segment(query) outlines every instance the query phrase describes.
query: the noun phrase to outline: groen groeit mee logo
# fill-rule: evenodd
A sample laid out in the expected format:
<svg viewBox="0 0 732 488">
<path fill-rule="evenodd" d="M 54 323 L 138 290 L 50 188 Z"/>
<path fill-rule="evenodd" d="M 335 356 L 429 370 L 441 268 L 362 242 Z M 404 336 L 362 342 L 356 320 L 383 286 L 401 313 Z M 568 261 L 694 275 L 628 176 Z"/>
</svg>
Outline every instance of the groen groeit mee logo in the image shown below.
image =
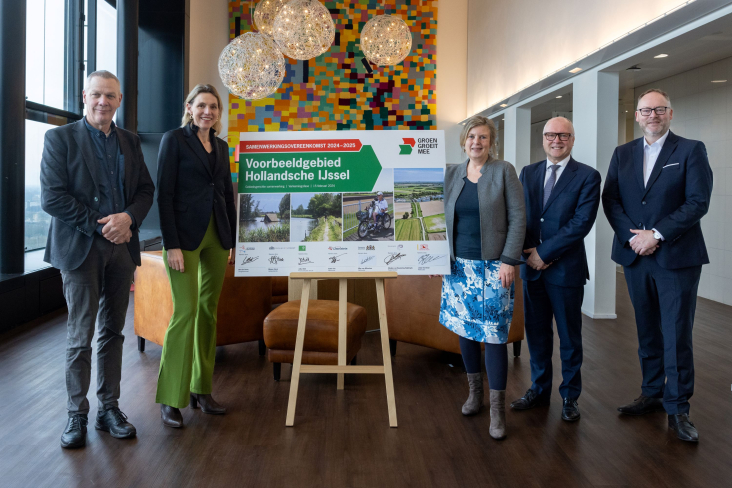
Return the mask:
<svg viewBox="0 0 732 488">
<path fill-rule="evenodd" d="M 414 138 L 403 138 L 404 144 L 399 145 L 400 149 L 400 155 L 407 155 L 411 154 L 416 142 Z"/>
<path fill-rule="evenodd" d="M 304 245 L 300 245 L 299 247 L 299 251 L 306 251 L 306 246 Z"/>
</svg>

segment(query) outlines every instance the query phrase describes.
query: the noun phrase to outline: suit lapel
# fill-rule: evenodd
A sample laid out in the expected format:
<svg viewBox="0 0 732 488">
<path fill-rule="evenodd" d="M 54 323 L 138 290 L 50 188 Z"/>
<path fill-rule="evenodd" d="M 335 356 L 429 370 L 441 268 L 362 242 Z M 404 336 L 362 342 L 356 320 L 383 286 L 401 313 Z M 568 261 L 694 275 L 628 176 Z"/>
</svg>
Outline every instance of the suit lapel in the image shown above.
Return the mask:
<svg viewBox="0 0 732 488">
<path fill-rule="evenodd" d="M 666 163 L 678 144 L 678 137 L 670 131 L 669 134 L 660 152 L 650 176 L 643 195 L 645 198 L 645 196 L 660 174 Z"/>
<path fill-rule="evenodd" d="M 555 185 L 547 202 L 543 209 L 542 214 L 547 210 L 559 195 L 576 175 L 576 171 L 578 167 L 577 163 L 571 157 Z M 544 197 L 542 191 L 542 202 Z M 546 170 L 546 165 L 544 169 Z"/>
<path fill-rule="evenodd" d="M 544 190 L 544 176 L 546 175 L 547 165 L 548 163 L 546 159 L 544 162 L 537 166 L 534 176 L 535 180 L 532 184 L 535 186 L 535 190 L 533 194 L 537 194 L 541 197 L 536 202 L 536 206 L 537 214 L 541 215 L 543 212 Z"/>
<path fill-rule="evenodd" d="M 97 190 L 99 186 L 98 177 L 98 162 L 93 150 L 92 143 L 90 139 L 90 135 L 83 119 L 76 123 L 74 130 L 74 138 L 77 144 L 81 148 L 82 157 L 91 175 Z"/>
<path fill-rule="evenodd" d="M 641 191 L 645 190 L 644 175 L 643 165 L 644 157 L 644 141 L 641 137 L 637 142 L 633 150 L 633 165 L 637 180 Z"/>
<path fill-rule="evenodd" d="M 131 149 L 125 136 L 119 128 L 117 130 L 117 138 L 120 148 L 120 150 L 124 158 L 124 170 L 125 168 L 124 183 L 125 199 L 129 202 L 131 198 L 132 175 L 133 169 L 133 154 Z"/>
<path fill-rule="evenodd" d="M 200 140 L 196 140 L 197 136 L 195 132 L 191 129 L 190 125 L 186 127 L 185 133 L 186 137 L 186 142 L 198 157 L 203 165 L 210 176 L 212 175 L 212 170 L 209 163 L 208 156 Z M 215 144 L 215 141 L 211 140 L 212 145 Z"/>
</svg>

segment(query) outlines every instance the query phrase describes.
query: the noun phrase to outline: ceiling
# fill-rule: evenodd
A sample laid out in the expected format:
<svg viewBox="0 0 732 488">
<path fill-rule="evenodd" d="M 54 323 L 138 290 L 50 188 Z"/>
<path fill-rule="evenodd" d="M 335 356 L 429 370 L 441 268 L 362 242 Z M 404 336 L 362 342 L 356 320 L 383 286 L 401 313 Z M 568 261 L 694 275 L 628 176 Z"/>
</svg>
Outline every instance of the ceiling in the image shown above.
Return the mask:
<svg viewBox="0 0 732 488">
<path fill-rule="evenodd" d="M 732 56 L 732 15 L 728 15 L 670 40 L 644 52 L 631 57 L 605 70 L 611 72 L 616 71 L 620 73 L 620 84 L 621 102 L 629 97 L 632 104 L 634 88 L 709 64 Z M 638 71 L 627 71 L 628 67 L 637 66 L 642 68 Z M 667 54 L 668 57 L 657 59 L 653 57 L 659 54 Z"/>
</svg>

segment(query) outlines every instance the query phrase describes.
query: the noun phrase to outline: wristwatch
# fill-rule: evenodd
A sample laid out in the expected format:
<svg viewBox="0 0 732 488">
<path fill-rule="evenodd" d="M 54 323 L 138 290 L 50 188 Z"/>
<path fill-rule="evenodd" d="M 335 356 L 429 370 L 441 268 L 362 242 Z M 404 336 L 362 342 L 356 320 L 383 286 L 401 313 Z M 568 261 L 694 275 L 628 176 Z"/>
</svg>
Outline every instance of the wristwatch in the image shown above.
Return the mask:
<svg viewBox="0 0 732 488">
<path fill-rule="evenodd" d="M 657 230 L 653 229 L 653 238 L 659 241 L 663 240 L 662 239 L 662 236 Z"/>
</svg>

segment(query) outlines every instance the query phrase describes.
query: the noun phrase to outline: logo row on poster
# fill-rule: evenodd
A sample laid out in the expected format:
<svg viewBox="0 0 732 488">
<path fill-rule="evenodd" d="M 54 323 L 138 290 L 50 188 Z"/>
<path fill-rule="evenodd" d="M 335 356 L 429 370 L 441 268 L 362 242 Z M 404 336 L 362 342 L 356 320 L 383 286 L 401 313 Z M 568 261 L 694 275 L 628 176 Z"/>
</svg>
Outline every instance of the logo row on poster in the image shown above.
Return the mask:
<svg viewBox="0 0 732 488">
<path fill-rule="evenodd" d="M 238 243 L 236 257 L 236 276 L 267 276 L 288 275 L 291 271 L 306 272 L 353 271 L 395 271 L 400 274 L 450 274 L 449 247 L 447 241 L 403 242 L 353 242 L 277 243 Z"/>
</svg>

